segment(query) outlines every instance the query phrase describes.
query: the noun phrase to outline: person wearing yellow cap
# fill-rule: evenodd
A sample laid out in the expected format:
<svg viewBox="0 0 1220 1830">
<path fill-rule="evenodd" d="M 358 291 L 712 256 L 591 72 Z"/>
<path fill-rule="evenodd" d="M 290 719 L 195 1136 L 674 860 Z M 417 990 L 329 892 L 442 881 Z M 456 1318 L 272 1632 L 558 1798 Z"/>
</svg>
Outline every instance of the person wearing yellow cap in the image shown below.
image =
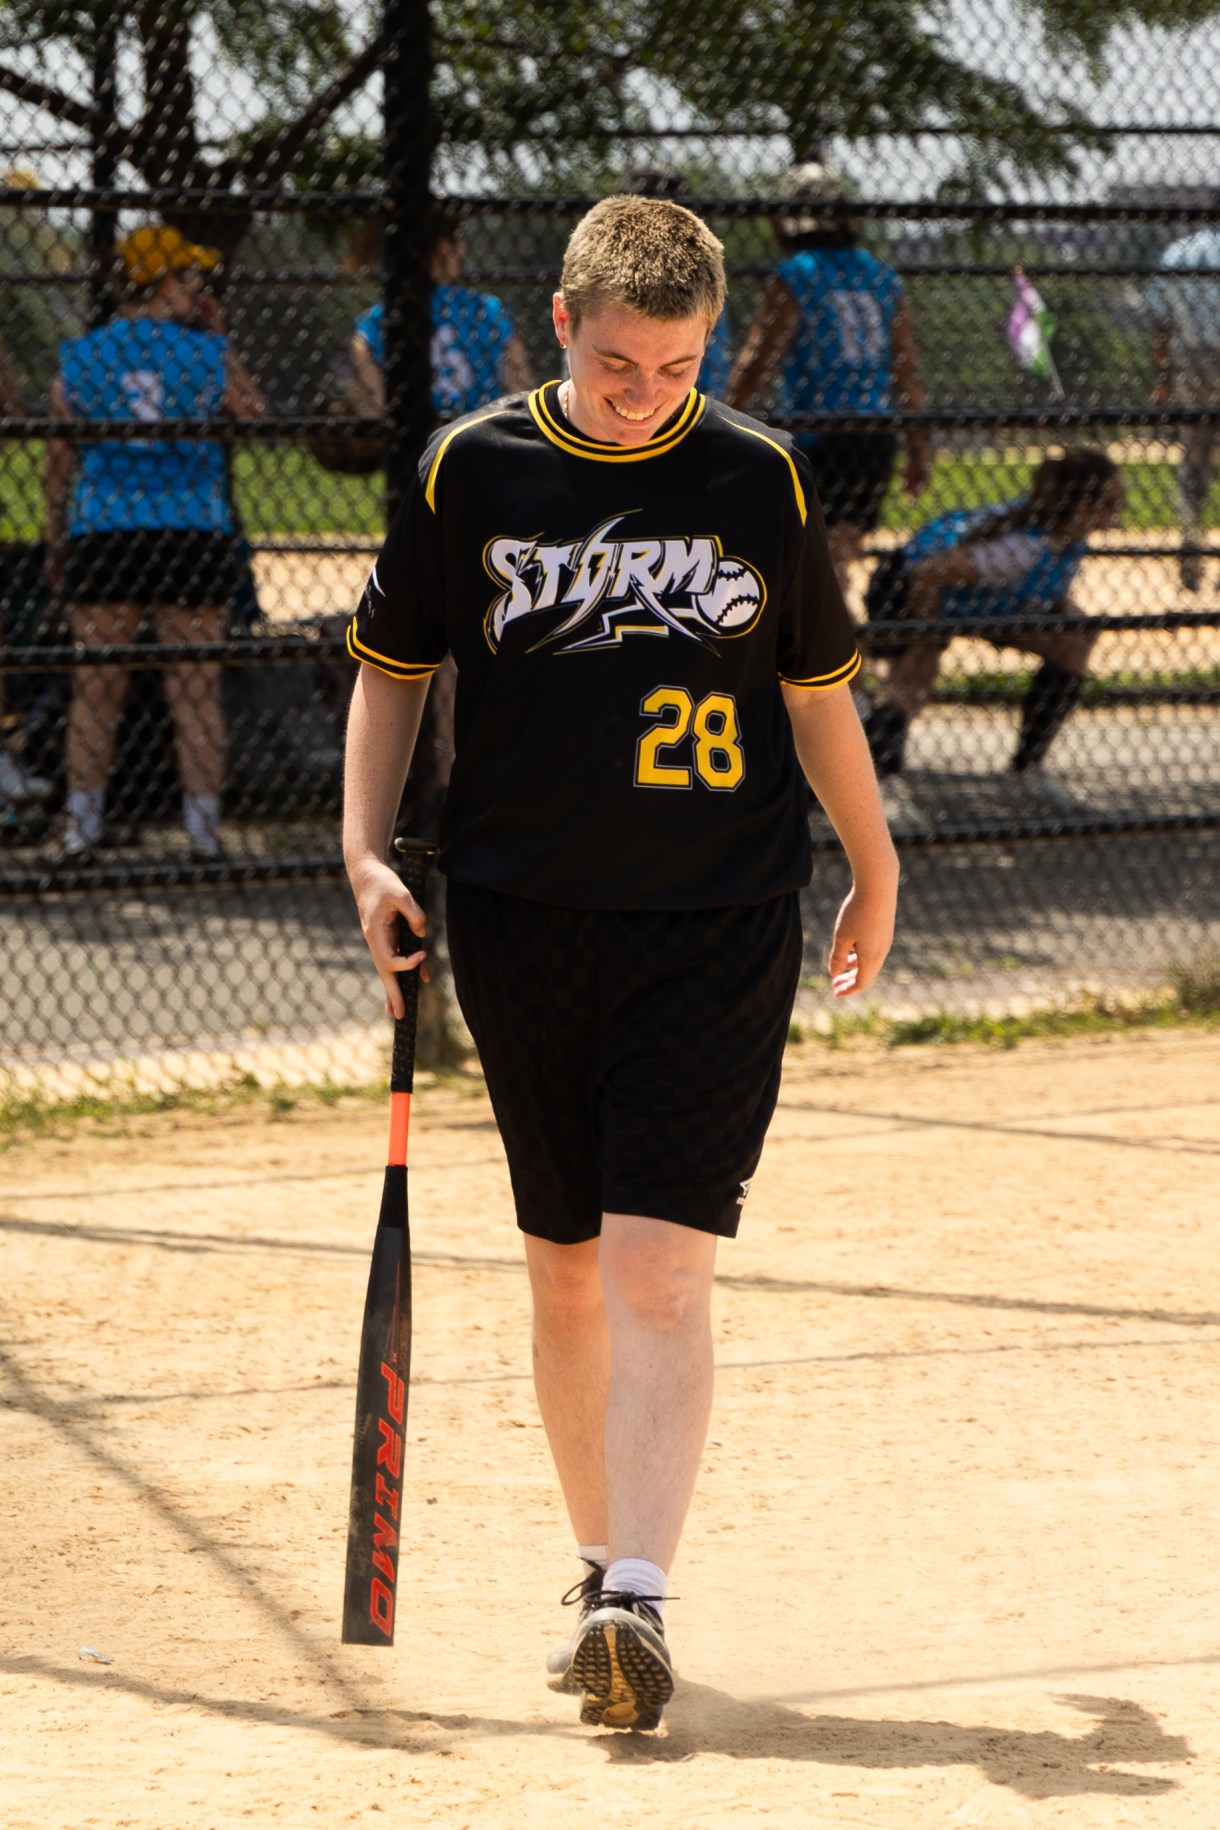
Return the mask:
<svg viewBox="0 0 1220 1830">
<path fill-rule="evenodd" d="M 74 641 L 88 645 L 131 644 L 149 621 L 161 642 L 220 641 L 239 582 L 238 538 L 222 445 L 217 440 L 153 436 L 48 442 L 47 481 L 49 580 L 68 599 Z M 177 419 L 260 416 L 265 401 L 231 346 L 214 310 L 200 328 L 201 275 L 217 267 L 220 257 L 169 226 L 149 224 L 121 238 L 115 253 L 123 301 L 112 320 L 64 344 L 50 403 L 55 417 L 157 425 Z M 67 864 L 86 863 L 102 838 L 106 789 L 127 681 L 121 666 L 86 666 L 75 671 L 66 743 L 67 803 L 59 856 Z M 225 743 L 219 664 L 180 660 L 165 669 L 166 696 L 173 720 L 190 855 L 203 862 L 222 856 L 218 830 Z"/>
</svg>

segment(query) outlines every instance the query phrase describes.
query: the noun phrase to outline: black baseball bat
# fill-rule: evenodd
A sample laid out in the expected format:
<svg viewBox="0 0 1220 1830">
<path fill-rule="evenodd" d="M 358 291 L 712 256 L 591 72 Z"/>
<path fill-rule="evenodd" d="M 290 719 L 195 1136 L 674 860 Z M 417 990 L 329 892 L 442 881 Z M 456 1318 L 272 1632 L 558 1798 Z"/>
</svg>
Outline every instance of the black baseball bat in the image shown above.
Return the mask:
<svg viewBox="0 0 1220 1830">
<path fill-rule="evenodd" d="M 420 976 L 418 968 L 397 974 L 405 1015 L 394 1020 L 390 1083 L 390 1142 L 364 1312 L 358 1372 L 342 1631 L 343 1643 L 391 1646 L 393 1642 L 401 1526 L 412 1320 L 407 1154 Z M 436 847 L 419 840 L 398 840 L 404 884 L 422 907 L 426 866 Z M 408 955 L 414 948 L 414 938 L 400 919 L 399 950 Z"/>
</svg>

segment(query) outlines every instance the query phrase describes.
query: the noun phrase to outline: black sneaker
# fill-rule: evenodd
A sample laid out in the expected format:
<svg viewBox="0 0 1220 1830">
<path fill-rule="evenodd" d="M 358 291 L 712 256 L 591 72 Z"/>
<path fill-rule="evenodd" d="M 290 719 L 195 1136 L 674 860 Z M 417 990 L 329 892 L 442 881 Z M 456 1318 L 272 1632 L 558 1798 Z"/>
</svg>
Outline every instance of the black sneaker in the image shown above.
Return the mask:
<svg viewBox="0 0 1220 1830">
<path fill-rule="evenodd" d="M 652 1599 L 627 1592 L 603 1592 L 577 1633 L 571 1664 L 571 1679 L 584 1696 L 580 1719 L 587 1725 L 611 1728 L 651 1730 L 659 1726 L 663 1709 L 674 1692 L 673 1670 L 660 1615 Z"/>
<path fill-rule="evenodd" d="M 584 1624 L 588 1616 L 598 1604 L 604 1579 L 604 1569 L 595 1565 L 583 1580 L 571 1588 L 561 1599 L 561 1606 L 577 1606 L 578 1611 L 572 1634 L 565 1643 L 554 1648 L 547 1656 L 546 1663 L 548 1687 L 555 1691 L 573 1694 L 578 1693 L 579 1686 L 572 1677 L 571 1668 L 575 1648 Z"/>
</svg>

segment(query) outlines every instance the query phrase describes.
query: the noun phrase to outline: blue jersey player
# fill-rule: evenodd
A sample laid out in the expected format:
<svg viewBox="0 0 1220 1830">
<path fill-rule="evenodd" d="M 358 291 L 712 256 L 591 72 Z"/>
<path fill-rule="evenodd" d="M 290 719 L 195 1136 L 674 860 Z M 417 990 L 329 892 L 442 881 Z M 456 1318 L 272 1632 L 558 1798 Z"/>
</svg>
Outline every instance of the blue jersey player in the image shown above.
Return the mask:
<svg viewBox="0 0 1220 1830">
<path fill-rule="evenodd" d="M 444 210 L 435 212 L 431 278 L 431 336 L 432 406 L 437 419 L 450 419 L 530 385 L 529 360 L 507 307 L 495 296 L 460 284 L 466 248 L 461 223 Z M 378 302 L 356 319 L 350 350 L 364 410 L 379 415 L 385 406 L 384 372 L 385 360 L 384 307 Z"/>
<path fill-rule="evenodd" d="M 1078 699 L 1095 636 L 1089 629 L 1061 627 L 1061 618 L 1078 615 L 1069 595 L 1091 533 L 1114 524 L 1124 500 L 1124 483 L 1118 467 L 1105 452 L 1080 447 L 1042 461 L 1026 494 L 1014 501 L 948 513 L 925 524 L 901 550 L 884 559 L 871 581 L 867 599 L 870 616 L 889 621 L 910 618 L 909 637 L 872 645 L 886 672 L 864 727 L 884 786 L 901 778 L 908 726 L 926 703 L 935 682 L 943 652 L 954 635 L 971 633 L 1000 647 L 1009 645 L 1043 660 L 1023 698 L 1010 779 L 1015 789 L 1065 813 L 1080 808 L 1072 790 L 1044 771 L 1048 748 Z M 906 825 L 923 824 L 918 804 L 910 797 L 886 797 Z M 1024 628 L 990 635 L 987 622 L 1003 618 L 1028 619 Z"/>
<path fill-rule="evenodd" d="M 219 641 L 242 582 L 240 547 L 221 444 L 214 439 L 141 436 L 48 443 L 47 470 L 49 574 L 70 602 L 73 639 L 86 645 L 131 644 L 148 621 L 167 642 Z M 216 252 L 190 243 L 173 227 L 149 224 L 133 231 L 117 244 L 118 276 L 125 300 L 110 321 L 64 344 L 50 405 L 56 418 L 121 422 L 152 429 L 173 420 L 260 415 L 265 404 L 211 309 L 208 329 L 199 328 L 201 275 L 218 264 Z M 221 857 L 218 827 L 226 745 L 219 663 L 179 660 L 166 668 L 166 697 L 173 717 L 189 848 L 199 862 Z M 85 864 L 102 837 L 105 797 L 126 685 L 124 668 L 101 666 L 76 669 L 66 742 L 67 802 L 60 861 Z"/>
<path fill-rule="evenodd" d="M 927 402 L 919 374 L 912 315 L 901 280 L 889 265 L 858 245 L 857 228 L 842 207 L 839 180 L 826 165 L 810 163 L 793 167 L 786 178 L 787 208 L 775 221 L 782 256 L 764 292 L 725 389 L 727 403 L 745 409 L 768 387 L 779 415 L 870 415 L 876 424 L 853 430 L 801 430 L 795 442 L 810 460 L 826 520 L 834 563 L 846 587 L 848 564 L 858 556 L 863 536 L 876 528 L 897 459 L 898 441 L 887 421 L 897 409 L 922 409 Z M 905 487 L 915 497 L 926 487 L 929 473 L 926 432 L 914 427 L 906 438 Z"/>
</svg>

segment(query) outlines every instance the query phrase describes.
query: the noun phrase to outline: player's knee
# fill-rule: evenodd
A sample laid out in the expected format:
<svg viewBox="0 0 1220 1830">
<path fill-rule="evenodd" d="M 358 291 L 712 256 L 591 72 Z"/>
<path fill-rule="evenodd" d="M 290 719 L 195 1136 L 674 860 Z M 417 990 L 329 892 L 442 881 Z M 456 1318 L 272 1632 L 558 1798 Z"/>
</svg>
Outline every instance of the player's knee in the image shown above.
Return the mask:
<svg viewBox="0 0 1220 1830">
<path fill-rule="evenodd" d="M 1092 651 L 1097 641 L 1099 632 L 1095 631 L 1088 631 L 1081 633 L 1074 638 L 1076 646 L 1076 657 L 1074 671 L 1082 673 L 1087 669 Z"/>
<path fill-rule="evenodd" d="M 609 1248 L 603 1243 L 602 1266 L 607 1308 L 612 1321 L 616 1315 L 644 1328 L 666 1331 L 677 1330 L 706 1311 L 710 1292 L 712 1257 L 690 1252 L 685 1240 L 670 1241 L 667 1228 L 657 1227 L 652 1237 L 645 1235 Z"/>
<path fill-rule="evenodd" d="M 531 1237 L 526 1248 L 532 1293 L 536 1312 L 550 1317 L 586 1314 L 599 1308 L 603 1301 L 596 1239 L 576 1245 L 560 1245 Z"/>
</svg>

